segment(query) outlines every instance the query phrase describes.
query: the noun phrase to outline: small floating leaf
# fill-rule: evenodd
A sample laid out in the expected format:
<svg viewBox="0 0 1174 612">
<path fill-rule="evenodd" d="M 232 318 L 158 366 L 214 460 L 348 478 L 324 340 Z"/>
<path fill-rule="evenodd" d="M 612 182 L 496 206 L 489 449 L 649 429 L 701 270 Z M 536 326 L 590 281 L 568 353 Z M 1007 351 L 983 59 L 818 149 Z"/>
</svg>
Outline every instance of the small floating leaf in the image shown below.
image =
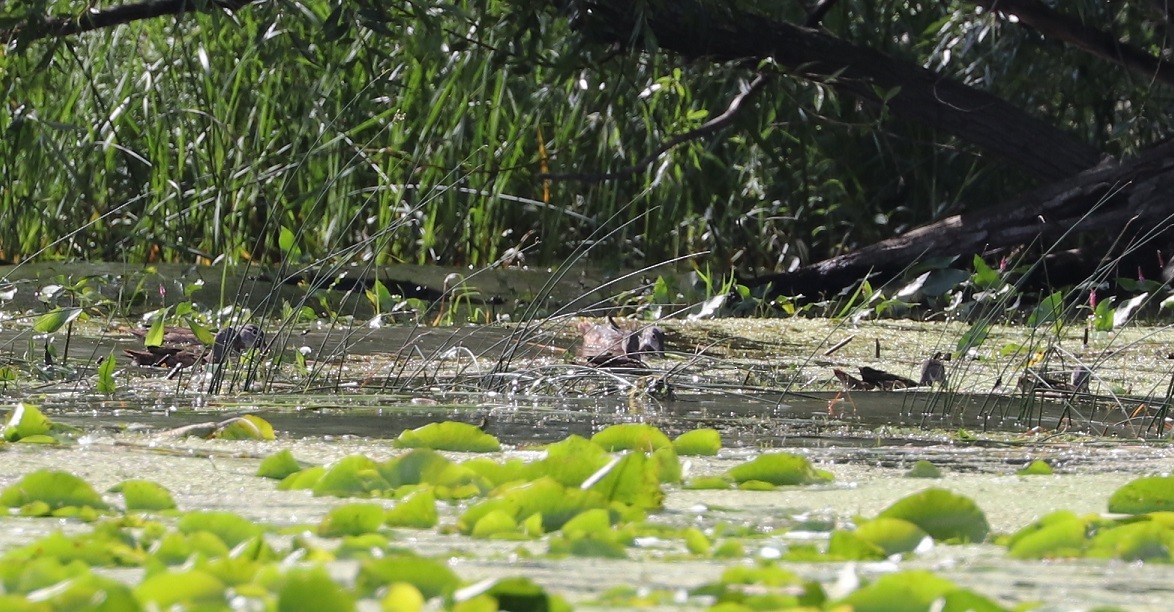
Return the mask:
<svg viewBox="0 0 1174 612">
<path fill-rule="evenodd" d="M 1088 556 L 1115 558 L 1127 561 L 1174 561 L 1174 531 L 1156 521 L 1143 520 L 1124 524 L 1098 533 L 1091 541 L 1088 552 Z"/>
<path fill-rule="evenodd" d="M 318 535 L 325 537 L 338 537 L 346 535 L 360 535 L 378 531 L 384 521 L 385 511 L 383 507 L 377 504 L 365 503 L 354 503 L 333 508 L 321 522 L 317 528 Z"/>
<path fill-rule="evenodd" d="M 684 433 L 673 440 L 672 445 L 678 455 L 687 456 L 715 456 L 721 448 L 721 435 L 715 429 L 703 428 Z"/>
<path fill-rule="evenodd" d="M 57 308 L 37 318 L 33 327 L 36 332 L 43 333 L 54 333 L 62 327 L 78 318 L 82 313 L 82 308 Z"/>
<path fill-rule="evenodd" d="M 880 546 L 861 538 L 856 533 L 838 530 L 832 533 L 829 540 L 827 554 L 831 558 L 839 560 L 878 560 L 886 558 L 883 550 Z"/>
<path fill-rule="evenodd" d="M 284 478 L 301 470 L 302 468 L 289 449 L 284 449 L 268 456 L 262 460 L 258 469 L 257 476 L 279 480 Z"/>
<path fill-rule="evenodd" d="M 815 469 L 806 457 L 783 453 L 767 453 L 750 461 L 733 467 L 727 472 L 727 476 L 738 483 L 757 481 L 768 483 L 775 486 L 808 484 L 832 481 L 832 475 L 825 471 Z"/>
<path fill-rule="evenodd" d="M 1152 512 L 1174 510 L 1174 476 L 1156 476 L 1136 479 L 1126 484 L 1113 493 L 1108 503 L 1108 511 L 1113 513 L 1132 514 L 1142 514 Z"/>
<path fill-rule="evenodd" d="M 712 544 L 706 535 L 699 529 L 695 527 L 690 527 L 684 530 L 683 536 L 687 550 L 692 554 L 702 556 L 709 556 L 712 550 Z"/>
<path fill-rule="evenodd" d="M 388 556 L 381 559 L 370 559 L 362 562 L 355 580 L 355 588 L 361 595 L 368 596 L 372 595 L 382 587 L 394 583 L 408 583 L 418 589 L 425 599 L 452 594 L 459 585 L 459 577 L 445 564 L 435 560 L 410 554 Z"/>
<path fill-rule="evenodd" d="M 1051 467 L 1047 462 L 1040 460 L 1036 460 L 1017 471 L 1017 475 L 1025 476 L 1030 475 L 1053 475 L 1053 471 Z"/>
<path fill-rule="evenodd" d="M 578 486 L 589 477 L 611 461 L 612 457 L 599 445 L 578 435 L 571 435 L 561 441 L 547 446 L 545 458 L 533 464 L 534 470 L 540 472 L 529 475 L 530 480 L 542 475 L 548 476 L 566 486 Z"/>
<path fill-rule="evenodd" d="M 38 470 L 24 476 L 17 482 L 0 492 L 0 504 L 10 507 L 19 507 L 38 502 L 44 504 L 48 512 L 68 507 L 88 507 L 96 509 L 106 509 L 107 505 L 93 488 L 81 478 L 67 472 L 48 470 Z"/>
<path fill-rule="evenodd" d="M 630 450 L 648 452 L 673 444 L 659 429 L 647 424 L 628 423 L 613 425 L 608 427 L 594 435 L 591 440 L 607 451 L 612 452 L 623 450 Z"/>
<path fill-rule="evenodd" d="M 991 530 L 984 514 L 972 500 L 943 489 L 932 488 L 901 499 L 880 513 L 879 517 L 896 518 L 908 521 L 918 526 L 937 540 L 958 540 L 972 542 L 982 542 Z"/>
<path fill-rule="evenodd" d="M 942 477 L 941 470 L 931 462 L 924 460 L 918 460 L 904 476 L 908 478 L 923 478 L 934 479 Z"/>
<path fill-rule="evenodd" d="M 1005 610 L 993 602 L 960 588 L 948 580 L 924 570 L 913 570 L 882 576 L 872 583 L 855 591 L 836 603 L 851 606 L 856 612 L 890 610 L 927 610 L 932 609 L 955 610 L 972 610 L 976 612 Z M 949 599 L 965 596 L 965 605 L 958 607 L 949 605 Z M 940 600 L 945 600 L 943 608 L 936 608 Z"/>
<path fill-rule="evenodd" d="M 23 403 L 16 404 L 8 414 L 3 430 L 3 439 L 9 441 L 17 441 L 28 437 L 48 434 L 52 428 L 52 423 L 35 405 Z"/>
<path fill-rule="evenodd" d="M 228 440 L 248 440 L 271 441 L 275 439 L 275 434 L 271 425 L 263 418 L 249 414 L 229 420 L 214 432 L 211 437 Z"/>
<path fill-rule="evenodd" d="M 222 606 L 226 604 L 224 597 L 226 587 L 222 582 L 206 572 L 198 570 L 179 572 L 161 572 L 150 576 L 137 586 L 134 590 L 137 599 L 157 609 L 168 609 L 182 604 L 185 608 L 201 604 L 218 604 Z"/>
<path fill-rule="evenodd" d="M 181 533 L 190 534 L 203 531 L 213 534 L 226 545 L 231 548 L 251 538 L 256 537 L 264 533 L 264 529 L 250 521 L 234 513 L 217 511 L 203 511 L 199 512 L 191 512 L 183 516 L 177 523 L 177 527 Z"/>
<path fill-rule="evenodd" d="M 423 529 L 435 527 L 439 520 L 434 493 L 428 489 L 423 489 L 402 500 L 384 514 L 384 524 L 393 527 L 405 527 Z"/>
<path fill-rule="evenodd" d="M 350 455 L 339 460 L 330 466 L 312 488 L 315 496 L 331 495 L 340 497 L 365 495 L 394 488 L 381 475 L 376 462 L 364 455 Z M 296 478 L 296 474 L 289 478 Z"/>
<path fill-rule="evenodd" d="M 659 465 L 643 453 L 634 452 L 626 454 L 614 462 L 603 468 L 584 483 L 588 490 L 597 492 L 608 502 L 616 501 L 642 509 L 658 509 L 663 505 L 664 494 L 660 487 Z"/>
<path fill-rule="evenodd" d="M 1087 544 L 1088 520 L 1081 518 L 1069 511 L 1056 511 L 1042 518 L 1034 524 L 1024 528 L 1012 536 L 1008 544 L 1008 556 L 1018 559 L 1034 559 L 1076 557 L 1083 556 L 1083 550 Z"/>
<path fill-rule="evenodd" d="M 348 612 L 355 609 L 356 603 L 352 595 L 332 579 L 324 567 L 319 566 L 304 569 L 298 568 L 291 569 L 286 575 L 283 583 L 277 592 L 278 600 L 277 610 L 313 610 L 317 612 Z"/>
<path fill-rule="evenodd" d="M 390 585 L 386 594 L 381 601 L 382 610 L 386 612 L 418 612 L 424 609 L 425 601 L 424 597 L 416 587 L 410 584 L 402 582 L 395 582 Z"/>
<path fill-rule="evenodd" d="M 114 492 L 122 492 L 128 512 L 137 510 L 152 511 L 176 509 L 176 504 L 168 489 L 154 482 L 147 480 L 127 480 L 117 485 L 110 490 Z"/>
<path fill-rule="evenodd" d="M 473 452 L 497 452 L 501 450 L 500 442 L 474 425 L 461 422 L 447 421 L 438 423 L 432 423 L 413 430 L 405 430 L 395 442 L 397 446 L 409 448 L 427 448 L 438 450 Z"/>
<path fill-rule="evenodd" d="M 859 525 L 854 534 L 861 539 L 875 545 L 881 549 L 885 557 L 899 553 L 912 552 L 930 535 L 913 523 L 904 520 L 892 518 L 878 518 Z"/>
</svg>

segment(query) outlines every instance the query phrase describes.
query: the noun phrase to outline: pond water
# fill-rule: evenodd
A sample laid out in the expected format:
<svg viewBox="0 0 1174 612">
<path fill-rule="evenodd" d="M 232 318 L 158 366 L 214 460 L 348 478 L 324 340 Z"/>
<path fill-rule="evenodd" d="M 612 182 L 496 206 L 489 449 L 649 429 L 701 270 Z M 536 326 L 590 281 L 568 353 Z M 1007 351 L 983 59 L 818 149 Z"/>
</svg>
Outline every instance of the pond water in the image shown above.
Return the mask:
<svg viewBox="0 0 1174 612">
<path fill-rule="evenodd" d="M 823 320 L 668 322 L 669 356 L 649 359 L 646 372 L 605 371 L 575 363 L 573 325 L 567 320 L 534 325 L 449 328 L 308 326 L 274 330 L 272 350 L 255 362 L 227 364 L 220 393 L 208 393 L 211 366 L 172 373 L 119 363 L 114 394 L 98 394 L 93 383 L 99 358 L 137 344 L 121 325 L 80 326 L 66 345 L 60 333 L 48 338 L 16 323 L 0 330 L 11 363 L 25 374 L 3 389 L 8 402 L 36 402 L 53 420 L 80 428 L 80 444 L 57 447 L 6 446 L 0 471 L 0 488 L 35 469 L 68 467 L 101 490 L 128 478 L 152 478 L 172 490 L 180 509 L 224 509 L 275 527 L 317 523 L 339 500 L 275 490 L 273 483 L 254 476 L 261 457 L 287 447 L 302 461 L 321 465 L 358 452 L 381 460 L 396 454 L 389 441 L 405 430 L 448 419 L 476 424 L 508 446 L 502 457 L 534 458 L 537 446 L 576 434 L 587 437 L 611 424 L 634 422 L 653 424 L 671 437 L 703 426 L 720 431 L 724 448 L 716 458 L 688 458 L 690 475 L 716 475 L 771 448 L 800 453 L 836 476 L 833 484 L 768 491 L 696 491 L 668 486 L 664 509 L 654 520 L 680 526 L 745 525 L 764 533 L 814 520 L 845 526 L 932 484 L 977 500 L 997 534 L 1015 531 L 1053 510 L 1103 514 L 1110 493 L 1135 476 L 1170 472 L 1174 460 L 1163 410 L 1169 373 L 1162 336 L 1151 329 L 1094 338 L 1089 346 L 1077 334 L 1030 343 L 1015 329 L 997 329 L 983 349 L 951 362 L 947 386 L 893 391 L 845 391 L 831 371 L 869 365 L 911 377 L 924 356 L 950 347 L 966 325 L 870 322 L 850 327 Z M 1008 605 L 1029 604 L 1041 609 L 1086 609 L 1101 605 L 1160 610 L 1174 599 L 1174 569 L 1169 565 L 1083 560 L 1042 563 L 1009 560 L 1000 545 L 941 546 L 900 562 L 787 564 L 788 569 L 830 585 L 850 575 L 877 576 L 899 569 L 926 568 Z M 576 602 L 590 601 L 611 585 L 675 591 L 713 581 L 730 565 L 768 558 L 795 536 L 773 535 L 749 541 L 747 557 L 729 561 L 687 559 L 650 547 L 633 549 L 627 560 L 543 557 L 540 544 L 475 540 L 434 530 L 405 535 L 412 549 L 446 558 L 464 580 L 523 574 Z M 1096 363 L 1092 386 L 1085 393 L 1023 393 L 1014 382 L 1032 354 L 1059 347 L 1065 363 Z M 261 415 L 280 433 L 276 443 L 224 441 L 177 437 L 176 428 L 242 414 Z M 85 529 L 75 524 L 6 517 L 0 551 L 54 529 Z M 917 460 L 930 460 L 945 473 L 932 483 L 902 476 Z M 1015 471 L 1036 458 L 1050 461 L 1058 476 L 1016 477 Z M 646 393 L 651 379 L 671 385 L 674 397 Z M 47 342 L 58 350 L 51 367 L 40 359 Z M 451 522 L 461 509 L 452 506 L 440 520 Z M 847 337 L 853 339 L 834 353 L 824 353 Z M 307 355 L 305 368 L 296 364 L 296 350 Z M 518 556 L 519 547 L 530 548 L 536 557 Z"/>
</svg>

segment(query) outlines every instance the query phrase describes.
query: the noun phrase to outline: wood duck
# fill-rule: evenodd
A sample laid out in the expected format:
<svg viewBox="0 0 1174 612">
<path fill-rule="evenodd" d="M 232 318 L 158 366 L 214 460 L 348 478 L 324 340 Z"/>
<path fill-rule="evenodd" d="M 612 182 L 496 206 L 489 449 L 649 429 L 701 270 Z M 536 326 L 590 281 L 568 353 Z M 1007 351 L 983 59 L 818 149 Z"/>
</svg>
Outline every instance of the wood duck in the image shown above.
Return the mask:
<svg viewBox="0 0 1174 612">
<path fill-rule="evenodd" d="M 639 357 L 646 355 L 663 356 L 665 348 L 663 329 L 655 326 L 649 326 L 637 332 L 627 332 L 620 328 L 612 318 L 608 317 L 608 325 L 580 322 L 577 329 L 582 335 L 582 341 L 577 352 L 578 356 L 586 360 L 589 364 L 604 367 L 647 367 Z"/>
<path fill-rule="evenodd" d="M 229 326 L 217 332 L 211 350 L 201 344 L 195 334 L 190 329 L 180 328 L 166 328 L 163 339 L 172 345 L 148 346 L 143 349 L 124 349 L 124 353 L 129 356 L 135 365 L 174 368 L 188 367 L 202 361 L 213 364 L 222 362 L 229 353 L 240 353 L 252 348 L 261 348 L 264 344 L 264 333 L 257 325 L 249 323 L 242 326 L 238 329 Z M 142 337 L 146 335 L 146 330 L 132 330 L 133 335 Z"/>
</svg>

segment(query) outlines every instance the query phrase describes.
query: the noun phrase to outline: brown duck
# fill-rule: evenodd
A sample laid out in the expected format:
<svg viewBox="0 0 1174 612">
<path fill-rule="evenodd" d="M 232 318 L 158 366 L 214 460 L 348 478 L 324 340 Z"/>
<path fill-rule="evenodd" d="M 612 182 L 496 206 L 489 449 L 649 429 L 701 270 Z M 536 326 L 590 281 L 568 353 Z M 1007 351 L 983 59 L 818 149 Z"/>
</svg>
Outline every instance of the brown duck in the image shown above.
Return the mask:
<svg viewBox="0 0 1174 612">
<path fill-rule="evenodd" d="M 578 349 L 578 355 L 592 365 L 603 367 L 630 367 L 647 368 L 640 357 L 646 355 L 664 356 L 664 331 L 660 328 L 652 325 L 637 332 L 628 332 L 620 328 L 612 318 L 608 316 L 608 325 L 580 322 L 577 327 L 582 336 L 582 342 Z"/>
<path fill-rule="evenodd" d="M 144 349 L 124 349 L 124 353 L 129 356 L 134 364 L 142 366 L 164 367 L 170 369 L 188 367 L 198 362 L 221 363 L 230 352 L 239 353 L 264 344 L 264 332 L 257 326 L 251 323 L 241 326 L 239 330 L 230 326 L 217 332 L 211 350 L 200 344 L 194 332 L 184 328 L 166 328 L 163 340 L 172 345 L 149 346 Z M 133 330 L 135 336 L 145 336 L 147 331 Z"/>
</svg>

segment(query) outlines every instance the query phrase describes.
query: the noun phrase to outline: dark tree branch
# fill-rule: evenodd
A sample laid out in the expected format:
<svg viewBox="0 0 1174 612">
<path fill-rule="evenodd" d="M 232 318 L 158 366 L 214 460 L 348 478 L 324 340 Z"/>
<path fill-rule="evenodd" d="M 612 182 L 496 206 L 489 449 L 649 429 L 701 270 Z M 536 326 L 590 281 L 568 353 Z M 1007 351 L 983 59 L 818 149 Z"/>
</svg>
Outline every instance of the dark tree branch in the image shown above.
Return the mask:
<svg viewBox="0 0 1174 612">
<path fill-rule="evenodd" d="M 1096 165 L 1102 157 L 1097 150 L 991 94 L 967 86 L 909 62 L 898 61 L 868 47 L 859 46 L 817 30 L 730 9 L 720 15 L 713 14 L 707 3 L 692 0 L 678 0 L 653 10 L 652 5 L 621 0 L 580 0 L 574 23 L 588 36 L 603 42 L 629 46 L 641 44 L 646 37 L 631 35 L 647 27 L 660 47 L 690 57 L 708 57 L 719 61 L 769 57 L 803 77 L 828 83 L 863 100 L 888 108 L 894 115 L 946 132 L 1015 164 L 1045 180 L 1059 180 Z"/>
<path fill-rule="evenodd" d="M 178 15 L 205 9 L 214 6 L 234 11 L 256 0 L 149 0 L 145 2 L 121 5 L 99 10 L 92 10 L 78 16 L 52 18 L 38 23 L 34 22 L 5 32 L 0 32 L 0 39 L 8 41 L 19 38 L 25 42 L 29 42 L 49 37 L 67 36 L 158 17 L 166 15 Z"/>
<path fill-rule="evenodd" d="M 913 262 L 936 257 L 978 254 L 1032 243 L 1053 244 L 1067 235 L 1092 232 L 1103 237 L 1115 235 L 1129 227 L 1143 227 L 1154 234 L 1167 233 L 1174 227 L 1174 140 L 1152 149 L 1142 156 L 1124 163 L 1105 163 L 1078 175 L 1021 195 L 998 206 L 949 217 L 855 251 L 802 268 L 794 272 L 767 276 L 753 281 L 755 285 L 771 283 L 775 293 L 790 294 L 836 291 L 874 273 L 882 283 L 899 274 Z"/>
<path fill-rule="evenodd" d="M 541 180 L 560 180 L 590 182 L 599 182 L 624 178 L 643 170 L 656 161 L 660 156 L 681 144 L 708 136 L 728 126 L 734 121 L 745 102 L 761 90 L 769 80 L 766 75 L 759 73 L 744 90 L 734 97 L 723 113 L 697 128 L 675 136 L 660 146 L 651 154 L 643 158 L 633 165 L 611 173 L 543 173 L 536 177 Z"/>
<path fill-rule="evenodd" d="M 1148 80 L 1152 79 L 1169 86 L 1174 86 L 1174 66 L 1158 57 L 1121 42 L 1109 33 L 1083 24 L 1078 19 L 1052 9 L 1037 0 L 974 0 L 975 4 L 991 10 L 1015 16 L 1022 23 L 1036 30 L 1046 37 L 1064 41 L 1097 57 L 1112 63 L 1120 65 Z"/>
<path fill-rule="evenodd" d="M 827 13 L 837 4 L 838 0 L 819 0 L 814 7 L 810 10 L 804 23 L 804 27 L 813 28 L 819 27 Z"/>
</svg>

